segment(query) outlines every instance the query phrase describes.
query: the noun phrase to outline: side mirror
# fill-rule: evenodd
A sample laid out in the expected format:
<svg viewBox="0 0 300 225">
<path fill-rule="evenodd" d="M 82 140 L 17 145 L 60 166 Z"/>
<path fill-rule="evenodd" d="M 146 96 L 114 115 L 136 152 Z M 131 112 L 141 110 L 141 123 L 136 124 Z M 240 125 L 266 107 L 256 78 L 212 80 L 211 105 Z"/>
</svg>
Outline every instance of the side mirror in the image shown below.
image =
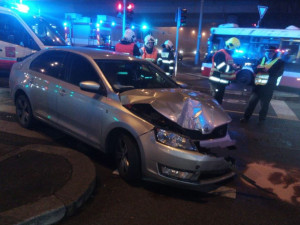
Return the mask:
<svg viewBox="0 0 300 225">
<path fill-rule="evenodd" d="M 180 87 L 184 89 L 188 88 L 188 85 L 187 84 L 180 81 L 176 81 L 176 82 Z"/>
<path fill-rule="evenodd" d="M 79 87 L 80 85 L 80 89 L 88 92 L 99 93 L 101 89 L 101 85 L 100 84 L 93 81 L 82 81 L 84 82 L 80 82 Z"/>
</svg>

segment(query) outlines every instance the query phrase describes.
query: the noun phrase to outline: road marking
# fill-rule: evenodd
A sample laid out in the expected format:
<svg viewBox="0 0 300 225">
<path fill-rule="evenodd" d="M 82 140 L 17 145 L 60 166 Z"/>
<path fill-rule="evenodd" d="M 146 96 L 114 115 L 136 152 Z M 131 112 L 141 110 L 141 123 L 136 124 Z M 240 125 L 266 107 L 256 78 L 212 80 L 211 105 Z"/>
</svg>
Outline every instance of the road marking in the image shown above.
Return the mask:
<svg viewBox="0 0 300 225">
<path fill-rule="evenodd" d="M 278 117 L 278 118 L 299 121 L 298 117 L 294 114 L 294 113 L 289 107 L 286 103 L 285 101 L 277 100 L 271 100 L 271 104 L 274 110 Z"/>
<path fill-rule="evenodd" d="M 1 103 L 0 108 L 0 112 L 3 112 L 15 114 L 16 111 L 15 106 L 11 105 L 2 105 Z"/>
</svg>

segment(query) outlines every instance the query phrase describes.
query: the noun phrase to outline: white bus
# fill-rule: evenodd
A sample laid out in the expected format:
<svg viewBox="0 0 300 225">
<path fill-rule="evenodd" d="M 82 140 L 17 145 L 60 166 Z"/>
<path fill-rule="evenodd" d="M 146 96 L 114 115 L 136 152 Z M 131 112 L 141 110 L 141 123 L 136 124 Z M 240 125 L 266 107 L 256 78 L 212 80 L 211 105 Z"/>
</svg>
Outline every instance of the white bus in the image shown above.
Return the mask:
<svg viewBox="0 0 300 225">
<path fill-rule="evenodd" d="M 237 37 L 241 42 L 241 47 L 234 52 L 233 57 L 236 63 L 243 66 L 242 70 L 237 74 L 246 79 L 253 79 L 253 70 L 251 66 L 260 58 L 263 56 L 265 47 L 270 46 L 274 46 L 278 48 L 277 50 L 281 57 L 285 62 L 285 70 L 283 76 L 278 79 L 277 85 L 295 88 L 300 88 L 300 29 L 293 26 L 291 26 L 286 29 L 249 28 L 231 27 L 230 28 L 226 27 L 211 28 L 211 35 L 208 42 L 208 53 L 202 65 L 202 75 L 209 76 L 211 65 L 211 57 L 215 51 L 224 48 L 225 44 L 225 41 L 232 37 Z"/>
<path fill-rule="evenodd" d="M 20 58 L 23 58 L 35 52 L 50 46 L 65 46 L 66 44 L 63 38 L 59 34 L 53 27 L 53 26 L 46 21 L 42 18 L 38 16 L 33 15 L 28 12 L 29 9 L 26 5 L 18 4 L 0 4 L 0 71 L 9 70 L 13 64 Z"/>
</svg>

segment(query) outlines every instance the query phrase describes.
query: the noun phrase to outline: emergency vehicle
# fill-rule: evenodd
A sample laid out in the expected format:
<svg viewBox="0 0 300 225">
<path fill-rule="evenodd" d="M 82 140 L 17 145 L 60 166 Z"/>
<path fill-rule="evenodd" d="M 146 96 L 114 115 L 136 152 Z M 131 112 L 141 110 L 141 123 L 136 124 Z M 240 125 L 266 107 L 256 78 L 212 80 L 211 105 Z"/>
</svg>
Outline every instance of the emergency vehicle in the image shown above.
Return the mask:
<svg viewBox="0 0 300 225">
<path fill-rule="evenodd" d="M 239 39 L 241 43 L 241 47 L 234 52 L 233 57 L 235 63 L 242 66 L 242 70 L 238 72 L 237 76 L 243 79 L 248 84 L 254 76 L 252 66 L 255 63 L 263 56 L 265 47 L 274 46 L 277 48 L 278 53 L 285 62 L 285 70 L 282 77 L 278 78 L 277 85 L 296 88 L 300 88 L 300 29 L 291 25 L 285 29 L 250 28 L 241 28 L 234 24 L 228 24 L 211 28 L 211 35 L 208 41 L 208 52 L 202 64 L 202 75 L 209 76 L 211 65 L 211 59 L 214 53 L 218 50 L 224 48 L 225 44 L 225 41 L 232 37 L 235 37 Z"/>
<path fill-rule="evenodd" d="M 94 46 L 101 47 L 107 49 L 111 49 L 119 41 L 122 36 L 122 22 L 121 18 L 111 16 L 103 15 L 97 15 L 96 20 L 94 20 L 90 17 L 84 17 L 80 14 L 76 13 L 65 13 L 64 31 L 65 41 L 69 44 L 73 46 Z"/>
<path fill-rule="evenodd" d="M 35 52 L 50 46 L 65 46 L 66 44 L 63 38 L 60 36 L 55 27 L 39 16 L 31 14 L 28 6 L 21 4 L 3 2 L 0 3 L 0 71 L 9 70 L 16 61 L 34 53 Z"/>
</svg>

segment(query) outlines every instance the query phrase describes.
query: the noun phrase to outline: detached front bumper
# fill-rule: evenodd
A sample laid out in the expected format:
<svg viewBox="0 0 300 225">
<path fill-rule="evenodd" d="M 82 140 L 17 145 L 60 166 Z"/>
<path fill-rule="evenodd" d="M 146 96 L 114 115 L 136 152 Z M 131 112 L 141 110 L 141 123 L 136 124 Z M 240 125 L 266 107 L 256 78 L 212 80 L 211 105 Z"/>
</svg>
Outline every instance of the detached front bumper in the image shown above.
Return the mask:
<svg viewBox="0 0 300 225">
<path fill-rule="evenodd" d="M 205 152 L 184 150 L 171 147 L 160 143 L 156 141 L 154 130 L 139 137 L 142 144 L 142 153 L 141 153 L 143 164 L 143 172 L 146 177 L 164 183 L 174 185 L 194 187 L 217 183 L 225 180 L 234 176 L 235 174 L 230 168 L 230 162 L 226 161 L 223 157 L 217 157 Z M 202 141 L 199 143 L 202 148 L 225 146 L 226 147 L 233 144 L 228 134 L 224 138 Z M 219 151 L 223 151 L 220 147 Z"/>
</svg>

